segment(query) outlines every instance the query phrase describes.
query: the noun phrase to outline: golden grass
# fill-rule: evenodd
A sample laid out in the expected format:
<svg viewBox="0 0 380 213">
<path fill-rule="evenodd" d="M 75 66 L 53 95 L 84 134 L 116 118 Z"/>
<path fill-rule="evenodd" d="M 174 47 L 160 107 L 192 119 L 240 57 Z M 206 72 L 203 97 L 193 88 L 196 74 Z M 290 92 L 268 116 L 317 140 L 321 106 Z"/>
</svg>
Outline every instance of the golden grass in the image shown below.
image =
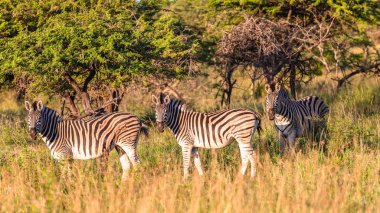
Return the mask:
<svg viewBox="0 0 380 213">
<path fill-rule="evenodd" d="M 204 211 L 213 212 L 296 212 L 315 211 L 319 212 L 376 211 L 379 204 L 379 183 L 380 159 L 377 152 L 349 153 L 341 159 L 337 157 L 325 157 L 315 150 L 305 154 L 299 154 L 293 158 L 283 158 L 273 162 L 268 153 L 261 153 L 258 168 L 258 175 L 253 181 L 248 178 L 236 178 L 237 168 L 224 168 L 223 163 L 217 162 L 215 157 L 222 157 L 214 153 L 204 177 L 200 178 L 195 173 L 190 181 L 182 181 L 181 165 L 175 150 L 161 155 L 162 159 L 157 157 L 158 164 L 152 167 L 143 162 L 141 167 L 133 173 L 128 181 L 124 182 L 119 181 L 121 173 L 119 163 L 114 155 L 110 161 L 107 173 L 101 179 L 94 162 L 75 162 L 70 177 L 64 165 L 56 165 L 42 146 L 21 150 L 9 150 L 13 159 L 6 162 L 6 166 L 1 166 L 0 198 L 2 211 L 11 212 L 17 211 L 26 212 L 52 211 L 95 212 L 196 212 Z M 149 144 L 143 144 L 140 149 L 143 154 L 142 149 L 149 149 Z M 233 160 L 239 161 L 238 153 L 234 153 Z M 174 142 L 171 149 L 176 149 Z"/>
<path fill-rule="evenodd" d="M 319 145 L 313 145 L 301 138 L 298 142 L 298 153 L 294 156 L 280 157 L 274 131 L 267 119 L 263 117 L 264 133 L 259 139 L 256 134 L 253 143 L 257 149 L 258 163 L 257 176 L 252 180 L 247 176 L 242 178 L 237 175 L 240 164 L 239 150 L 236 144 L 220 150 L 201 150 L 201 157 L 205 173 L 204 177 L 199 177 L 193 167 L 190 180 L 184 181 L 182 177 L 182 158 L 180 149 L 169 130 L 160 135 L 152 129 L 150 137 L 142 137 L 139 146 L 141 165 L 132 172 L 127 182 L 121 182 L 121 168 L 116 153 L 112 151 L 106 173 L 102 177 L 96 161 L 75 161 L 70 171 L 67 163 L 58 163 L 53 160 L 46 146 L 41 142 L 31 142 L 26 134 L 24 116 L 20 105 L 14 108 L 18 113 L 11 113 L 0 122 L 0 212 L 7 212 L 378 212 L 380 204 L 380 87 L 377 79 L 369 82 L 358 84 L 337 94 L 331 92 L 331 87 L 323 86 L 317 91 L 319 80 L 313 85 L 309 85 L 303 94 L 313 93 L 321 96 L 330 104 L 331 113 L 328 119 L 329 137 L 327 143 L 327 152 L 323 152 Z M 255 102 L 241 98 L 244 92 L 236 92 L 235 105 L 261 109 L 262 98 Z M 150 110 L 147 96 L 143 107 L 139 106 L 130 95 L 128 109 L 142 116 L 143 111 Z M 188 95 L 189 102 L 203 110 L 209 110 L 203 100 L 197 101 L 198 94 Z M 0 108 L 4 112 L 12 112 L 11 108 Z M 207 93 L 205 98 L 211 98 L 213 94 Z M 7 103 L 7 107 L 15 107 L 12 103 Z"/>
</svg>

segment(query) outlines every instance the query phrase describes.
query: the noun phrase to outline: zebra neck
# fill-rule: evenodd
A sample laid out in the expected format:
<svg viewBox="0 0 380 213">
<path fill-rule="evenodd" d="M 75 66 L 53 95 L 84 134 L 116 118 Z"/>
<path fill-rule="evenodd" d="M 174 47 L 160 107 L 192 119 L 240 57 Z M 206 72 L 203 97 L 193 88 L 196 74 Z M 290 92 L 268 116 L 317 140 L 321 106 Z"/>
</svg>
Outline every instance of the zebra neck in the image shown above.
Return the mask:
<svg viewBox="0 0 380 213">
<path fill-rule="evenodd" d="M 290 109 L 291 105 L 292 105 L 291 100 L 286 100 L 283 102 L 284 104 L 280 109 L 277 113 L 276 111 L 275 117 L 276 123 L 287 123 L 292 121 L 293 117 L 293 116 Z"/>
<path fill-rule="evenodd" d="M 286 117 L 282 115 L 278 114 L 276 114 L 275 117 L 275 123 L 279 125 L 287 124 L 290 123 L 292 119 L 290 117 Z"/>
<path fill-rule="evenodd" d="M 41 134 L 46 144 L 48 145 L 55 141 L 58 135 L 57 127 L 58 123 L 61 119 L 61 117 L 53 110 L 45 107 L 41 112 L 41 116 L 43 120 L 43 124 L 42 125 L 40 134 Z"/>
<path fill-rule="evenodd" d="M 182 109 L 182 105 L 180 105 L 172 104 L 173 108 L 169 108 L 171 109 L 166 113 L 168 113 L 167 116 L 168 116 L 166 124 L 171 130 L 175 135 L 180 131 L 181 125 L 183 125 L 182 118 L 183 120 L 184 114 L 188 113 L 190 113 Z"/>
</svg>

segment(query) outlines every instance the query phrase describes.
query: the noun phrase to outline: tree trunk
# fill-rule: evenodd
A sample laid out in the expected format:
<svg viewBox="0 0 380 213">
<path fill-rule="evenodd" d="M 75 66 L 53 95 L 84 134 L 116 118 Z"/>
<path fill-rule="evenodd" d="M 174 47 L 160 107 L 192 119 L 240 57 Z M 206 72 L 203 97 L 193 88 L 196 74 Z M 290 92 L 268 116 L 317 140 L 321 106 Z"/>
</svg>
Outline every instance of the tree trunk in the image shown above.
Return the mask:
<svg viewBox="0 0 380 213">
<path fill-rule="evenodd" d="M 225 66 L 225 70 L 224 81 L 222 87 L 223 95 L 221 103 L 222 107 L 224 105 L 227 107 L 225 108 L 230 108 L 231 99 L 232 93 L 233 88 L 236 82 L 236 80 L 232 80 L 233 70 L 234 72 L 234 67 L 230 66 L 231 65 L 227 65 Z"/>
<path fill-rule="evenodd" d="M 27 89 L 23 87 L 21 89 L 20 87 L 17 91 L 16 98 L 16 100 L 19 102 L 25 99 L 26 90 Z"/>
<path fill-rule="evenodd" d="M 255 87 L 256 75 L 255 68 L 252 68 L 253 71 L 251 77 L 250 75 L 251 79 L 251 83 L 250 87 L 251 97 L 254 97 L 255 95 Z"/>
<path fill-rule="evenodd" d="M 296 99 L 295 82 L 296 84 L 296 70 L 294 65 L 292 63 L 290 66 L 290 82 L 289 80 L 290 85 L 288 86 L 290 86 L 291 94 L 294 99 Z"/>
<path fill-rule="evenodd" d="M 74 96 L 70 96 L 67 94 L 65 94 L 61 96 L 64 98 L 64 99 L 68 109 L 69 109 L 72 115 L 76 117 L 79 117 L 80 115 L 79 111 L 74 102 Z"/>
<path fill-rule="evenodd" d="M 86 115 L 90 115 L 94 113 L 94 111 L 91 106 L 90 97 L 88 93 L 87 94 L 87 90 L 86 92 L 81 92 L 81 99 L 85 112 Z"/>
<path fill-rule="evenodd" d="M 111 113 L 111 112 L 115 112 L 119 111 L 119 105 L 121 102 L 124 95 L 124 92 L 120 92 L 118 89 L 114 89 L 110 91 L 109 98 L 109 104 L 104 108 L 106 112 Z"/>
<path fill-rule="evenodd" d="M 94 76 L 95 75 L 94 72 L 96 71 L 91 71 L 89 75 L 86 79 L 83 87 L 80 87 L 80 86 L 70 75 L 66 73 L 64 76 L 67 81 L 80 96 L 84 110 L 86 115 L 90 115 L 94 113 L 94 111 L 91 106 L 90 97 L 87 91 L 87 87 L 89 83 Z"/>
<path fill-rule="evenodd" d="M 262 68 L 264 69 L 264 74 L 266 81 L 266 83 L 270 85 L 272 90 L 276 89 L 274 87 L 275 80 L 274 79 L 275 75 L 273 75 L 273 73 L 268 70 L 270 69 L 266 68 Z"/>
</svg>

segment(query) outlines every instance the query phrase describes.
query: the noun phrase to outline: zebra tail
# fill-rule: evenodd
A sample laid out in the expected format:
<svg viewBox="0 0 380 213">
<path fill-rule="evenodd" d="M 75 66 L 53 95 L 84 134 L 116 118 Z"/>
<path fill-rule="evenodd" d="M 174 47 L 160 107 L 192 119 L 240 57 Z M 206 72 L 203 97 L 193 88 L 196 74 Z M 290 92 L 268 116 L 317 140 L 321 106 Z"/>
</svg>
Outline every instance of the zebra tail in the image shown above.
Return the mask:
<svg viewBox="0 0 380 213">
<path fill-rule="evenodd" d="M 259 135 L 260 137 L 261 135 L 262 130 L 261 123 L 261 119 L 259 118 L 257 118 L 258 122 L 257 131 Z"/>
<path fill-rule="evenodd" d="M 149 135 L 149 129 L 147 125 L 146 127 L 146 125 L 142 123 L 141 127 L 140 128 L 140 132 L 143 133 L 147 138 Z"/>
</svg>

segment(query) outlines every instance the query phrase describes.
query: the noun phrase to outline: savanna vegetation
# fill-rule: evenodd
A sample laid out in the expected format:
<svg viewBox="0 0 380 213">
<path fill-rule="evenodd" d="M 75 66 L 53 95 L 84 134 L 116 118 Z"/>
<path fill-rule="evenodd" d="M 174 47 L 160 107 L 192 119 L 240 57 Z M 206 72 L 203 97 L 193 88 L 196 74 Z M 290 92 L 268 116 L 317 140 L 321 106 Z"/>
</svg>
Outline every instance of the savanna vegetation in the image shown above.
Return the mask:
<svg viewBox="0 0 380 213">
<path fill-rule="evenodd" d="M 39 1 L 5 0 L 0 3 L 0 212 L 294 212 L 377 212 L 380 204 L 380 117 L 379 2 L 374 0 L 340 1 L 286 1 L 183 0 L 169 1 Z M 150 137 L 140 137 L 138 150 L 142 165 L 134 169 L 127 181 L 121 181 L 121 168 L 116 151 L 111 153 L 106 171 L 100 171 L 99 160 L 75 161 L 70 169 L 67 163 L 54 161 L 42 140 L 32 141 L 27 132 L 24 100 L 40 100 L 70 120 L 115 111 L 128 111 L 140 117 L 150 128 Z M 237 107 L 253 109 L 261 115 L 263 131 L 261 135 L 255 134 L 252 142 L 257 152 L 257 176 L 253 179 L 239 176 L 240 154 L 236 144 L 217 150 L 200 150 L 205 175 L 200 178 L 192 167 L 190 180 L 182 180 L 182 150 L 169 130 L 161 134 L 155 131 L 153 110 L 150 96 L 161 91 L 185 100 L 189 108 L 204 112 Z M 278 82 L 285 86 L 293 97 L 319 95 L 331 107 L 327 120 L 328 136 L 322 140 L 313 142 L 303 137 L 297 140 L 296 155 L 281 157 L 274 127 L 265 114 L 265 84 Z"/>
</svg>

